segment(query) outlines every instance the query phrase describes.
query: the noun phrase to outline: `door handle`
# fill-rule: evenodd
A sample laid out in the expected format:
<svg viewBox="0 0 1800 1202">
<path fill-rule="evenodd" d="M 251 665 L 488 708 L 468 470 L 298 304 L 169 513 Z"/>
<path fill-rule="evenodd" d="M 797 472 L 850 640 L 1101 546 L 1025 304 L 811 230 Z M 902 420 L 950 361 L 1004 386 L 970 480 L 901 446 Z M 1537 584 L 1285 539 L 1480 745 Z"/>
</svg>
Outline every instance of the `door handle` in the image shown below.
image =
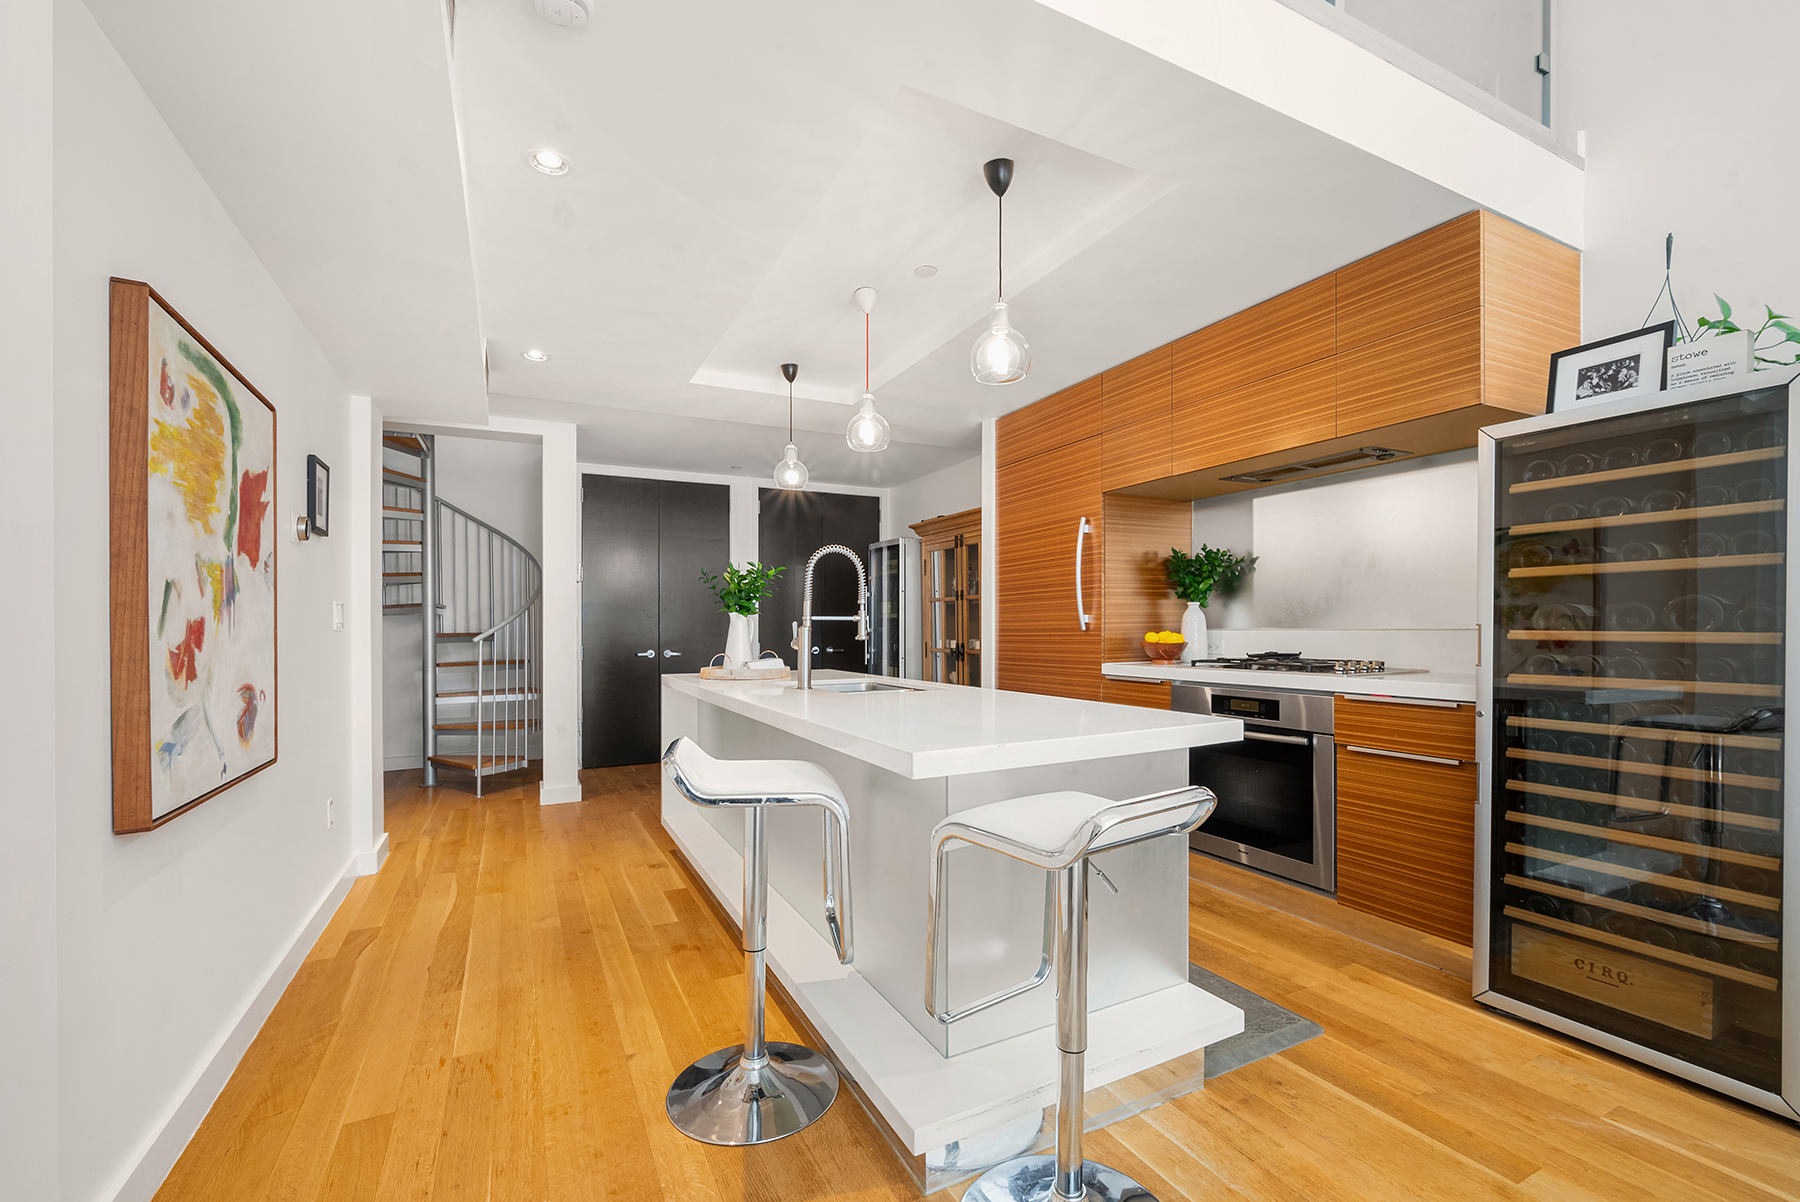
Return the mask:
<svg viewBox="0 0 1800 1202">
<path fill-rule="evenodd" d="M 678 657 L 682 654 L 680 652 L 666 649 L 664 649 L 662 653 L 665 658 L 670 657 Z"/>
<path fill-rule="evenodd" d="M 1086 516 L 1079 518 L 1077 540 L 1075 554 L 1075 589 L 1080 630 L 1086 631 L 1091 617 L 1085 610 L 1082 585 L 1082 570 L 1084 543 L 1086 535 L 1092 532 L 1092 528 Z"/>
<path fill-rule="evenodd" d="M 1309 746 L 1311 742 L 1310 738 L 1306 736 L 1277 735 L 1246 729 L 1243 735 L 1245 739 L 1265 741 L 1305 746 Z"/>
<path fill-rule="evenodd" d="M 655 649 L 651 649 L 634 654 L 638 657 L 655 658 Z"/>
</svg>

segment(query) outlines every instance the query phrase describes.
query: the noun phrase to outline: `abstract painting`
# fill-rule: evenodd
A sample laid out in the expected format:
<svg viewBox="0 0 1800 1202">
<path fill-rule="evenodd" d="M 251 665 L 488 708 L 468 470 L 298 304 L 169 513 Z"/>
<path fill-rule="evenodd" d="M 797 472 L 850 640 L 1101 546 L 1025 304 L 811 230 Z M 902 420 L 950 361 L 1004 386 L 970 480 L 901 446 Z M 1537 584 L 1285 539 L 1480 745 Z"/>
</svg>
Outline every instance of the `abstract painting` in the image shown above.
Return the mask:
<svg viewBox="0 0 1800 1202">
<path fill-rule="evenodd" d="M 111 366 L 111 450 L 114 830 L 119 833 L 149 830 L 276 762 L 276 668 L 275 409 L 147 284 L 116 279 L 112 281 Z"/>
</svg>

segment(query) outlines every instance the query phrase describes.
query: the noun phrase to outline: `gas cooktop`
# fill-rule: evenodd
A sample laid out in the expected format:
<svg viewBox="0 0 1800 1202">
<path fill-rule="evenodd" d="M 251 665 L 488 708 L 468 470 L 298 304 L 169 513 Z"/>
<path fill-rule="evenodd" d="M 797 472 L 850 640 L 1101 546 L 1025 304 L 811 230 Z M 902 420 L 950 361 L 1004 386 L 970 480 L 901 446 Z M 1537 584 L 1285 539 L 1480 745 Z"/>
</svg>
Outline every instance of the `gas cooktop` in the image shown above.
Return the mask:
<svg viewBox="0 0 1800 1202">
<path fill-rule="evenodd" d="M 1299 653 L 1263 652 L 1240 658 L 1225 658 L 1189 661 L 1189 666 L 1224 669 L 1346 675 L 1385 675 L 1422 673 L 1424 669 L 1389 668 L 1380 660 L 1324 659 L 1302 657 Z"/>
</svg>

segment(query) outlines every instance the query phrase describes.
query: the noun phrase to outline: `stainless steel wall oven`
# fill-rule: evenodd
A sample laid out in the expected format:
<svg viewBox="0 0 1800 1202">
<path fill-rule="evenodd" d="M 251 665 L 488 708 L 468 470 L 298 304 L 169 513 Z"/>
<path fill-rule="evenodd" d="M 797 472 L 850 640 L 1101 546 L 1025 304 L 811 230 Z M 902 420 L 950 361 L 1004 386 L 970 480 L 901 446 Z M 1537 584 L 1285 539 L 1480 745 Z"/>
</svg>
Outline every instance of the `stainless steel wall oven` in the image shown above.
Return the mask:
<svg viewBox="0 0 1800 1202">
<path fill-rule="evenodd" d="M 1194 849 L 1328 891 L 1335 889 L 1335 752 L 1332 695 L 1175 684 L 1172 691 L 1174 710 L 1241 718 L 1245 724 L 1244 742 L 1191 749 L 1190 781 L 1214 790 L 1219 807 L 1206 825 L 1189 836 Z"/>
</svg>

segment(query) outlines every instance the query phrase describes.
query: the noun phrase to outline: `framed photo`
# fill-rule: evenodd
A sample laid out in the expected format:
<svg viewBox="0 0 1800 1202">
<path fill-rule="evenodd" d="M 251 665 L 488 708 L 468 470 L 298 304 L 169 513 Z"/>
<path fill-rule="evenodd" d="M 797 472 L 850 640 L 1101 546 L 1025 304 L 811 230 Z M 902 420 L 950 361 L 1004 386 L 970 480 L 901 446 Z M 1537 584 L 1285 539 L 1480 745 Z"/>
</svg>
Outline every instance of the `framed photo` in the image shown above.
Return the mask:
<svg viewBox="0 0 1800 1202">
<path fill-rule="evenodd" d="M 1546 413 L 1565 411 L 1589 405 L 1662 391 L 1666 384 L 1666 349 L 1674 343 L 1674 322 L 1669 322 L 1552 354 Z"/>
<path fill-rule="evenodd" d="M 116 834 L 151 830 L 274 764 L 277 756 L 276 421 L 275 407 L 146 283 L 113 278 L 110 286 L 110 445 L 113 828 Z"/>
<path fill-rule="evenodd" d="M 307 522 L 311 534 L 328 537 L 329 498 L 330 492 L 329 475 L 330 469 L 318 456 L 309 454 L 307 463 L 308 501 Z"/>
</svg>

